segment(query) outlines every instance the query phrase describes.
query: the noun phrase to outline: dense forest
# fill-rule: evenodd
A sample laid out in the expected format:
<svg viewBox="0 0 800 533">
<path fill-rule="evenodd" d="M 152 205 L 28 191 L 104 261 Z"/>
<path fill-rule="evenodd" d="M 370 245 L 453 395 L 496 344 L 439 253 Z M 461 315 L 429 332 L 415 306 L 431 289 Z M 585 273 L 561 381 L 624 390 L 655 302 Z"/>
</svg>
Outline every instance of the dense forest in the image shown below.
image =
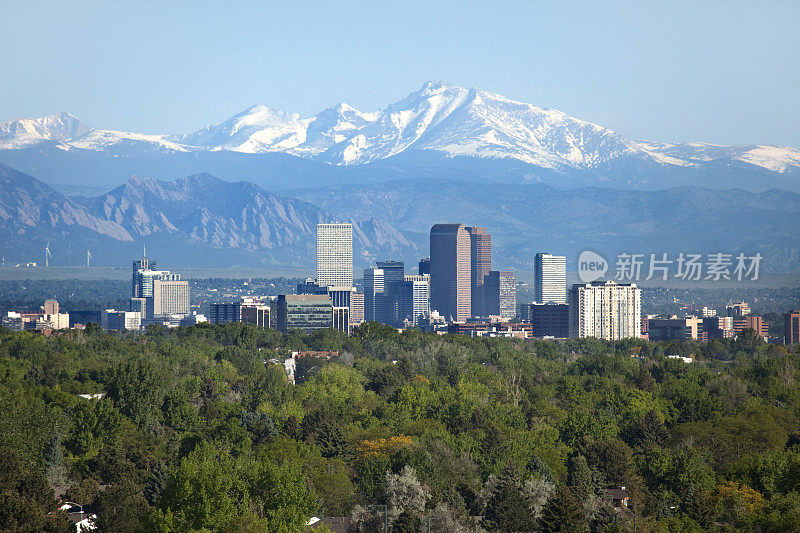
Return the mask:
<svg viewBox="0 0 800 533">
<path fill-rule="evenodd" d="M 635 340 L 607 343 L 598 340 L 528 341 L 402 332 L 370 322 L 347 337 L 332 330 L 284 334 L 241 324 L 167 329 L 152 326 L 146 333 L 108 334 L 95 327 L 48 336 L 0 329 L 0 528 L 6 531 L 68 531 L 67 514 L 58 508 L 57 498 L 92 506 L 99 531 L 303 532 L 311 516 L 350 516 L 352 531 L 428 531 L 556 531 L 797 531 L 800 525 L 800 354 L 797 347 L 768 346 L 748 329 L 735 340 L 654 342 Z M 272 364 L 299 350 L 334 350 L 338 357 L 297 359 L 296 386 L 288 382 L 283 364 Z M 613 500 L 607 490 L 625 488 L 627 507 Z M 86 399 L 77 395 L 104 393 L 103 399 Z M 691 364 L 667 355 L 694 357 Z"/>
</svg>

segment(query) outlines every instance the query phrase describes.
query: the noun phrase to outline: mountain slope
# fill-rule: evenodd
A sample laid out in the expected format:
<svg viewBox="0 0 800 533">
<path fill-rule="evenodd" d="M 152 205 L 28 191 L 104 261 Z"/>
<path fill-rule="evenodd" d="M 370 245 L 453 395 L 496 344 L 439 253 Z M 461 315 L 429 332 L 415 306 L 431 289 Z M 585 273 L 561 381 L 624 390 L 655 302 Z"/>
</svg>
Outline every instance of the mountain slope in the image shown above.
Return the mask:
<svg viewBox="0 0 800 533">
<path fill-rule="evenodd" d="M 143 243 L 155 254 L 180 264 L 205 264 L 209 261 L 218 261 L 222 267 L 240 264 L 309 268 L 315 263 L 316 223 L 333 220 L 326 212 L 306 202 L 269 193 L 251 183 L 229 183 L 207 174 L 191 176 L 168 182 L 147 178 L 133 177 L 125 184 L 99 197 L 67 198 L 34 178 L 0 165 L 0 229 L 6 237 L 0 240 L 0 251 L 14 261 L 36 260 L 47 239 L 51 239 L 55 263 L 66 264 L 67 246 L 74 246 L 78 250 L 91 249 L 97 264 L 119 264 L 119 256 L 140 249 Z M 384 256 L 417 257 L 417 246 L 396 230 L 372 216 L 362 221 L 349 219 L 354 225 L 354 247 L 356 255 L 361 261 L 368 262 Z"/>
<path fill-rule="evenodd" d="M 427 82 L 421 89 L 379 111 L 366 113 L 342 103 L 309 118 L 257 105 L 215 125 L 184 135 L 152 135 L 91 129 L 67 114 L 0 123 L 0 161 L 42 177 L 51 183 L 64 173 L 83 176 L 77 186 L 109 181 L 99 173 L 108 166 L 118 185 L 133 173 L 171 178 L 201 172 L 224 173 L 226 179 L 246 179 L 272 188 L 270 183 L 260 181 L 259 175 L 269 171 L 274 158 L 244 157 L 278 155 L 346 169 L 337 175 L 351 183 L 369 175 L 372 182 L 408 177 L 422 168 L 435 173 L 443 168 L 465 173 L 465 178 L 504 184 L 539 181 L 562 187 L 600 185 L 622 188 L 661 189 L 685 184 L 717 188 L 744 187 L 758 192 L 778 187 L 800 192 L 800 150 L 778 145 L 723 146 L 700 143 L 668 143 L 627 139 L 613 130 L 575 118 L 562 112 L 512 100 L 484 90 L 459 87 L 440 82 Z M 293 185 L 317 185 L 321 174 L 328 179 L 333 175 L 317 166 L 313 173 L 300 172 L 296 166 L 281 179 Z M 158 168 L 175 168 L 171 175 L 158 174 Z M 41 163 L 59 159 L 61 167 Z M 352 170 L 372 166 L 369 171 Z"/>
<path fill-rule="evenodd" d="M 532 270 L 535 252 L 545 250 L 567 255 L 569 263 L 574 261 L 582 250 L 592 249 L 610 258 L 621 252 L 651 254 L 669 253 L 672 258 L 679 253 L 761 253 L 764 257 L 763 268 L 774 271 L 796 271 L 800 265 L 800 238 L 795 221 L 800 219 L 800 194 L 776 190 L 755 194 L 740 190 L 714 190 L 696 187 L 684 187 L 658 191 L 620 191 L 596 186 L 564 191 L 544 184 L 497 185 L 485 184 L 478 189 L 471 183 L 448 180 L 403 180 L 375 185 L 343 186 L 294 191 L 295 196 L 315 204 L 335 215 L 344 213 L 362 219 L 378 213 L 387 223 L 425 236 L 433 223 L 457 221 L 486 227 L 493 236 L 495 266 Z"/>
</svg>

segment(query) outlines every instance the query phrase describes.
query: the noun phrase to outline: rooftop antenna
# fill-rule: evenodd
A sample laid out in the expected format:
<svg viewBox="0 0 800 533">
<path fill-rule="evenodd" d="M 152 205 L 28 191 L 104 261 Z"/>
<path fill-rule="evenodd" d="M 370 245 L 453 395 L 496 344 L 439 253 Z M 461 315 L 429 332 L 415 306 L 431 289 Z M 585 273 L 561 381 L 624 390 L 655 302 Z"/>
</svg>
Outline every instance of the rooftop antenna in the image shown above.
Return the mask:
<svg viewBox="0 0 800 533">
<path fill-rule="evenodd" d="M 53 257 L 52 256 L 49 247 L 49 240 L 47 240 L 45 251 L 46 267 L 49 267 L 49 259 Z"/>
<path fill-rule="evenodd" d="M 92 257 L 90 250 L 87 249 L 86 264 L 87 267 L 91 266 L 90 265 L 90 260 Z"/>
</svg>

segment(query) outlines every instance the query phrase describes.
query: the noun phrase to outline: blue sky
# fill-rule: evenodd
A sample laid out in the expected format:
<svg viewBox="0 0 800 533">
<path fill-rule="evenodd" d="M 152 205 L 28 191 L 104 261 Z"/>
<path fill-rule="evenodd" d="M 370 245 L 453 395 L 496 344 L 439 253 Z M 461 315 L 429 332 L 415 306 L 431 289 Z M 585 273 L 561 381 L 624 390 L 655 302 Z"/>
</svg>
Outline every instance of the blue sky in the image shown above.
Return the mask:
<svg viewBox="0 0 800 533">
<path fill-rule="evenodd" d="M 440 79 L 468 87 L 479 87 L 544 107 L 551 107 L 616 130 L 629 137 L 673 141 L 703 141 L 730 144 L 767 143 L 800 147 L 800 31 L 800 2 L 713 1 L 691 2 L 450 2 L 429 0 L 425 2 L 35 2 L 5 2 L 0 9 L 4 23 L 0 38 L 0 120 L 69 111 L 94 127 L 158 133 L 182 133 L 221 121 L 257 102 L 308 116 L 342 100 L 366 112 L 379 108 L 419 88 L 424 81 Z"/>
</svg>

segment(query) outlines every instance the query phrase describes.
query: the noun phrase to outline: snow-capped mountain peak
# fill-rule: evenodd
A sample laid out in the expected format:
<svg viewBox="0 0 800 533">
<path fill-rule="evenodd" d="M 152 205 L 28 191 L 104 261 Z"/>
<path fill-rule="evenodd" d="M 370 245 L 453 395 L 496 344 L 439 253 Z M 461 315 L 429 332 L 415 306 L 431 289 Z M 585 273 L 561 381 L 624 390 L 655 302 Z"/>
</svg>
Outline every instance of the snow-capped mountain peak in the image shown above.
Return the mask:
<svg viewBox="0 0 800 533">
<path fill-rule="evenodd" d="M 63 112 L 38 118 L 24 118 L 0 123 L 0 149 L 10 149 L 21 148 L 46 140 L 64 141 L 80 137 L 91 131 L 91 128 L 69 113 Z"/>
<path fill-rule="evenodd" d="M 334 165 L 359 165 L 394 157 L 402 153 L 413 158 L 418 151 L 444 158 L 464 158 L 517 161 L 561 175 L 577 171 L 595 173 L 603 180 L 610 166 L 631 165 L 632 169 L 684 167 L 703 168 L 707 165 L 745 164 L 780 173 L 790 172 L 800 167 L 800 149 L 776 146 L 723 146 L 700 143 L 668 143 L 627 139 L 615 131 L 571 116 L 561 111 L 513 100 L 486 90 L 462 87 L 442 81 L 427 81 L 418 90 L 378 111 L 365 113 L 343 102 L 307 117 L 257 104 L 219 123 L 185 135 L 152 135 L 91 129 L 68 113 L 0 123 L 0 149 L 18 149 L 48 140 L 59 142 L 58 147 L 65 150 L 73 148 L 109 152 L 119 156 L 143 150 L 174 151 L 232 151 L 250 153 L 281 152 Z"/>
</svg>

